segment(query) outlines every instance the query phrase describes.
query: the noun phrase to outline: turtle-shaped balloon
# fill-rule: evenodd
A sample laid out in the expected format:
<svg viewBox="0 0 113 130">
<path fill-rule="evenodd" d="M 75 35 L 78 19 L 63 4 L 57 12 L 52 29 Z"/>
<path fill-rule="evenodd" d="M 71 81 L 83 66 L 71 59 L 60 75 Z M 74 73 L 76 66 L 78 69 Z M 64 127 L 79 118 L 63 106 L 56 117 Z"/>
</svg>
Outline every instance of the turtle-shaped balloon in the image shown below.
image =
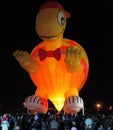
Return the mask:
<svg viewBox="0 0 113 130">
<path fill-rule="evenodd" d="M 58 111 L 59 111 L 63 108 L 65 99 L 66 99 L 71 96 L 78 96 L 81 89 L 86 81 L 88 75 L 89 65 L 88 58 L 86 53 L 84 49 L 80 44 L 73 40 L 69 39 L 63 37 L 66 26 L 67 19 L 71 16 L 69 12 L 67 12 L 59 2 L 51 0 L 45 2 L 41 5 L 36 18 L 36 31 L 38 35 L 42 40 L 41 42 L 36 45 L 33 49 L 30 54 L 26 51 L 24 51 L 18 50 L 14 51 L 13 55 L 19 63 L 23 69 L 25 69 L 29 74 L 31 78 L 31 79 L 36 86 L 37 88 L 35 94 L 37 96 L 48 99 L 52 102 Z"/>
</svg>

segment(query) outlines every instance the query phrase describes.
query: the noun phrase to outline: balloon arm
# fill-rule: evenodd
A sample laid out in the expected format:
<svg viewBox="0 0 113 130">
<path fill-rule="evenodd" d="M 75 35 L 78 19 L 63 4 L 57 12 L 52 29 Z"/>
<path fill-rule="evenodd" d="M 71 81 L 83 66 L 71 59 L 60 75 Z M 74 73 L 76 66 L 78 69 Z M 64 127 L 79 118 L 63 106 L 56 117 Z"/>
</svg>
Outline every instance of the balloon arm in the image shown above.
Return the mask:
<svg viewBox="0 0 113 130">
<path fill-rule="evenodd" d="M 32 58 L 28 52 L 24 51 L 17 50 L 13 52 L 13 55 L 18 62 L 19 62 L 20 66 L 24 69 L 29 73 L 33 73 L 38 71 L 39 69 L 39 64 L 35 61 L 36 60 Z"/>
<path fill-rule="evenodd" d="M 64 61 L 65 61 L 67 70 L 72 73 L 77 71 L 80 65 L 81 60 L 82 56 L 82 54 L 81 50 L 77 49 L 79 48 L 72 47 L 68 47 L 66 51 L 66 55 Z"/>
</svg>

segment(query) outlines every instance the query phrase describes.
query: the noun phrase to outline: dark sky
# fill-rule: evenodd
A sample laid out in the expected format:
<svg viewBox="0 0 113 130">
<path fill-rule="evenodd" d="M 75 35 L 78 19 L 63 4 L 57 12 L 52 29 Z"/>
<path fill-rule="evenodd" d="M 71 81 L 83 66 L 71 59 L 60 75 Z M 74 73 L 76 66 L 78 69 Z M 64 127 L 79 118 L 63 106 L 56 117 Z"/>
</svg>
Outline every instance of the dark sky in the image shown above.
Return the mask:
<svg viewBox="0 0 113 130">
<path fill-rule="evenodd" d="M 82 45 L 86 51 L 88 55 L 89 59 L 89 73 L 87 81 L 82 89 L 79 93 L 80 96 L 83 97 L 86 107 L 87 105 L 91 106 L 98 101 L 103 103 L 105 105 L 113 105 L 113 75 L 113 51 L 112 47 L 113 41 L 112 39 L 113 35 L 113 20 L 112 22 L 113 14 L 113 9 L 111 1 L 105 1 L 107 2 L 97 0 L 93 1 L 87 0 L 88 1 L 68 0 L 58 0 L 64 7 L 67 11 L 71 13 L 71 17 L 67 20 L 67 24 L 66 29 L 64 35 L 65 38 L 68 38 L 76 41 Z M 1 81 L 0 90 L 0 103 L 11 105 L 12 104 L 21 104 L 28 95 L 34 94 L 36 88 L 32 82 L 27 72 L 21 68 L 17 62 L 12 55 L 13 51 L 18 50 L 16 49 L 25 50 L 30 53 L 37 43 L 38 44 L 41 40 L 38 36 L 35 31 L 35 21 L 36 15 L 40 5 L 45 1 L 43 0 L 34 0 L 32 1 L 18 1 L 10 2 L 4 1 L 3 6 L 0 7 L 1 11 L 0 12 L 1 17 L 0 24 L 0 30 L 1 34 L 0 43 L 0 55 L 1 63 L 0 61 L 1 74 L 0 83 Z"/>
</svg>

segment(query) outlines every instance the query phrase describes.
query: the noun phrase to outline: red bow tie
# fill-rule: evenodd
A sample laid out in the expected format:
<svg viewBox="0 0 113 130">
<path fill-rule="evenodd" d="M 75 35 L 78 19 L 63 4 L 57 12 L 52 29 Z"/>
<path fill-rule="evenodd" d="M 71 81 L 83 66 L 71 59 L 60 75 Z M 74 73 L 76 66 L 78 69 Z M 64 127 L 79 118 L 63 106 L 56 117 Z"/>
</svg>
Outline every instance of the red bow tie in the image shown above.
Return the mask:
<svg viewBox="0 0 113 130">
<path fill-rule="evenodd" d="M 39 57 L 42 62 L 46 57 L 55 57 L 56 60 L 60 60 L 61 55 L 60 48 L 58 48 L 54 51 L 50 50 L 51 51 L 46 51 L 42 49 L 39 49 Z"/>
</svg>

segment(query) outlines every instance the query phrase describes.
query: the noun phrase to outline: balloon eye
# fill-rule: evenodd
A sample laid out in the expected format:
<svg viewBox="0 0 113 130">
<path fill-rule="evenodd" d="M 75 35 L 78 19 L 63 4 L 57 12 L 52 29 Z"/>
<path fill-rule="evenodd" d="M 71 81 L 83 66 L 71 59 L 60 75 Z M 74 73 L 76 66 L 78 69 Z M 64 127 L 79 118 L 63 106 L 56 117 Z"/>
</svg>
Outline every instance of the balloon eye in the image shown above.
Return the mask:
<svg viewBox="0 0 113 130">
<path fill-rule="evenodd" d="M 64 12 L 58 12 L 58 21 L 59 25 L 62 25 L 60 26 L 64 25 L 65 21 L 65 17 L 63 13 Z"/>
</svg>

